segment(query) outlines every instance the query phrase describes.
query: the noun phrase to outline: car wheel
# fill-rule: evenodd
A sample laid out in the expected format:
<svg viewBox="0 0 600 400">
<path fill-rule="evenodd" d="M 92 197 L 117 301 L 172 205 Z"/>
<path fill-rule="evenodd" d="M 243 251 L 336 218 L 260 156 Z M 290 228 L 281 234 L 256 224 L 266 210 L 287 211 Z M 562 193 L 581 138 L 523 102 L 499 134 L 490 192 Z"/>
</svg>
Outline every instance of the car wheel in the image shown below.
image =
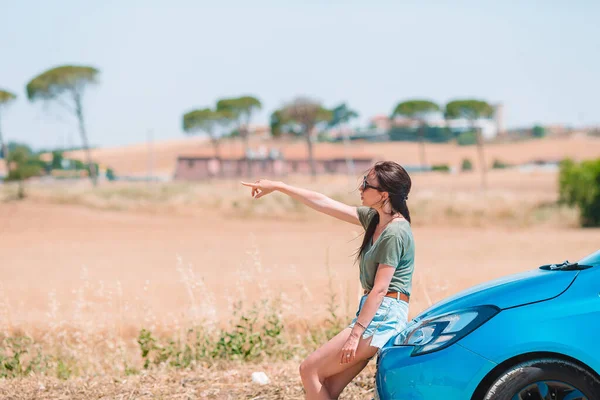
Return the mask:
<svg viewBox="0 0 600 400">
<path fill-rule="evenodd" d="M 592 374 L 583 368 L 571 362 L 558 359 L 537 359 L 518 364 L 503 373 L 494 383 L 485 395 L 484 400 L 541 400 L 545 399 L 560 400 L 592 400 L 600 398 L 600 381 Z"/>
</svg>

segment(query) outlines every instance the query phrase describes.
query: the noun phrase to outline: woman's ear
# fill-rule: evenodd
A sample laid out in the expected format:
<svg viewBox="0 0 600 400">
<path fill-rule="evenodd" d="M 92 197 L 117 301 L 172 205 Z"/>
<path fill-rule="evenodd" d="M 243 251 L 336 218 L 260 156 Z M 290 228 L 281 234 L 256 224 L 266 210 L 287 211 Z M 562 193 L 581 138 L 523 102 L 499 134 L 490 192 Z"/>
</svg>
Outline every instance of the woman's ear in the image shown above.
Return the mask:
<svg viewBox="0 0 600 400">
<path fill-rule="evenodd" d="M 382 207 L 383 207 L 389 203 L 389 197 L 385 195 L 388 193 L 384 192 L 381 192 L 381 196 L 380 203 Z"/>
</svg>

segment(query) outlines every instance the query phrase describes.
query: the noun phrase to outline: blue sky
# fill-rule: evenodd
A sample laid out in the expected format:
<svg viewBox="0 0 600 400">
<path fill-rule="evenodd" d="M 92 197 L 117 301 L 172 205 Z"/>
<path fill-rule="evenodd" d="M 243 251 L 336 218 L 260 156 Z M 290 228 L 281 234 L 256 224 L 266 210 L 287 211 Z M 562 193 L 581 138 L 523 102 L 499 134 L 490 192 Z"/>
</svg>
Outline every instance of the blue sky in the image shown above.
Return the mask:
<svg viewBox="0 0 600 400">
<path fill-rule="evenodd" d="M 69 63 L 95 66 L 101 70 L 100 83 L 85 94 L 85 106 L 90 142 L 101 147 L 143 142 L 151 129 L 155 140 L 181 138 L 181 115 L 192 108 L 212 106 L 219 97 L 252 94 L 263 100 L 264 108 L 254 122 L 267 123 L 270 111 L 298 95 L 312 96 L 330 107 L 344 101 L 359 112 L 363 123 L 372 115 L 390 112 L 397 101 L 418 96 L 442 103 L 457 97 L 475 97 L 505 104 L 506 123 L 511 128 L 535 123 L 600 124 L 600 111 L 598 107 L 600 59 L 600 1 L 535 1 L 525 0 L 481 1 L 314 1 L 139 1 L 127 0 L 103 2 L 0 0 L 0 87 L 17 93 L 18 101 L 2 111 L 2 129 L 7 139 L 24 141 L 37 148 L 80 144 L 76 121 L 56 107 L 28 103 L 23 89 L 30 79 L 52 66 Z"/>
</svg>

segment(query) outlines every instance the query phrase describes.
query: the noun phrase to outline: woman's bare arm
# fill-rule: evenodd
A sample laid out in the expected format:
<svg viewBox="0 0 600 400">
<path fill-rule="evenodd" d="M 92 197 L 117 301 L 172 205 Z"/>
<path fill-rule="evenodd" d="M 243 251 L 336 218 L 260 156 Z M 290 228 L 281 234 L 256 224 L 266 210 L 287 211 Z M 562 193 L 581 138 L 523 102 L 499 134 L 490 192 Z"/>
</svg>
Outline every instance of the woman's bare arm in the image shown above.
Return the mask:
<svg viewBox="0 0 600 400">
<path fill-rule="evenodd" d="M 321 193 L 289 185 L 282 182 L 278 182 L 262 179 L 254 183 L 250 183 L 242 182 L 242 184 L 252 188 L 252 196 L 257 199 L 274 191 L 278 191 L 287 195 L 318 211 L 344 221 L 361 226 L 357 213 L 356 207 L 348 205 L 332 199 Z"/>
<path fill-rule="evenodd" d="M 395 270 L 395 268 L 385 264 L 379 264 L 376 274 L 373 288 L 369 293 L 365 301 L 357 318 L 357 323 L 355 323 L 347 340 L 342 349 L 340 363 L 343 364 L 353 362 L 355 357 L 356 351 L 360 338 L 373 319 L 386 294 Z"/>
<path fill-rule="evenodd" d="M 396 268 L 385 264 L 379 264 L 375 278 L 373 288 L 369 293 L 365 302 L 357 318 L 360 323 L 365 326 L 368 326 L 375 315 L 384 298 L 388 291 L 389 286 Z M 361 332 L 361 328 L 355 325 L 355 329 L 352 330 L 352 334 L 360 336 Z"/>
</svg>

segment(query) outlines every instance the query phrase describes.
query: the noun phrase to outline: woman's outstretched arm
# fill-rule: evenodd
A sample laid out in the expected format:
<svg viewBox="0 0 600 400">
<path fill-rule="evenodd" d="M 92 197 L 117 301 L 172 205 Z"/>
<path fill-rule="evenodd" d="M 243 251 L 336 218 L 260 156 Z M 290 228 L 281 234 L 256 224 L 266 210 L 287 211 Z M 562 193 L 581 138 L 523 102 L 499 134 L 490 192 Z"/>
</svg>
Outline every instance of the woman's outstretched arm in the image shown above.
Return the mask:
<svg viewBox="0 0 600 400">
<path fill-rule="evenodd" d="M 344 221 L 361 226 L 357 213 L 356 207 L 348 205 L 332 199 L 321 193 L 289 185 L 282 182 L 261 179 L 253 183 L 241 182 L 244 186 L 252 187 L 252 196 L 257 199 L 266 195 L 274 191 L 278 191 L 287 195 L 318 211 Z"/>
</svg>

